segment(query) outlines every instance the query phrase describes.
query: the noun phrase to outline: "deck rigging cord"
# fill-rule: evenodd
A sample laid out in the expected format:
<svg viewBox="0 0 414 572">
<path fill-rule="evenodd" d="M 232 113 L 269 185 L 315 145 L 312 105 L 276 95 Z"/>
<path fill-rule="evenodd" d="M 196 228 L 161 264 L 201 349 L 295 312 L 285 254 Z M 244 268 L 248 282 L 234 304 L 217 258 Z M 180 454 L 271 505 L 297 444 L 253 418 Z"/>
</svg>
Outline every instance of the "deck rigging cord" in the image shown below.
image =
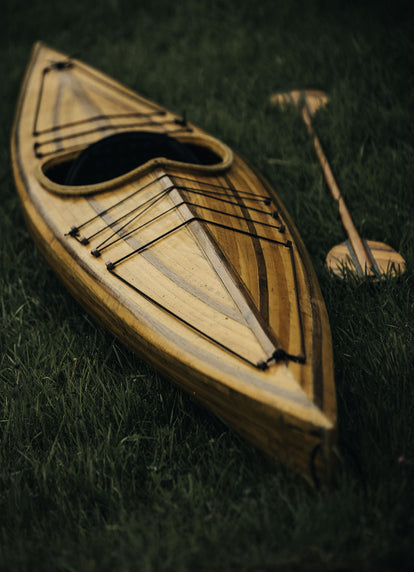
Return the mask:
<svg viewBox="0 0 414 572">
<path fill-rule="evenodd" d="M 81 229 L 124 203 L 139 193 L 147 189 L 152 185 L 158 183 L 165 178 L 171 179 L 171 175 L 164 173 L 152 181 L 136 189 L 126 196 L 82 223 L 76 226 L 72 227 L 71 232 L 75 237 Z M 174 175 L 174 179 L 186 182 L 195 183 L 209 187 L 207 193 L 202 189 L 198 189 L 191 187 L 185 187 L 181 186 L 172 185 L 159 193 L 168 193 L 170 189 L 176 188 L 188 191 L 198 192 L 204 196 L 208 196 L 212 198 L 223 196 L 228 196 L 228 192 L 221 192 L 216 189 L 221 189 L 225 191 L 233 191 L 233 188 L 218 185 L 205 181 L 199 181 L 185 177 Z M 262 202 L 268 207 L 271 203 L 269 196 L 261 196 L 245 191 L 237 190 L 238 194 L 249 200 L 257 202 Z M 259 210 L 249 207 L 250 210 L 268 215 L 267 211 Z M 279 214 L 274 210 L 270 215 L 277 220 Z M 146 205 L 143 202 L 138 208 Z"/>
<path fill-rule="evenodd" d="M 58 73 L 71 72 L 74 68 L 79 73 L 85 72 L 80 65 L 68 59 L 60 62 L 53 62 L 43 69 L 39 90 L 37 96 L 36 107 L 34 117 L 32 135 L 36 137 L 80 126 L 93 125 L 100 121 L 108 121 L 108 125 L 98 125 L 86 131 L 80 131 L 73 133 L 62 134 L 59 136 L 40 141 L 36 140 L 33 145 L 35 156 L 39 158 L 43 158 L 54 154 L 56 150 L 44 152 L 40 150 L 48 145 L 58 144 L 83 136 L 112 130 L 115 132 L 133 128 L 151 127 L 161 133 L 170 134 L 186 133 L 192 131 L 185 118 L 155 121 L 154 118 L 167 116 L 165 111 L 135 94 L 125 93 L 133 100 L 145 101 L 145 105 L 150 109 L 145 113 L 139 113 L 132 111 L 128 113 L 104 114 L 98 113 L 94 116 L 41 129 L 38 125 L 40 110 L 45 89 L 46 78 L 49 73 L 54 71 Z M 128 119 L 132 119 L 129 123 L 111 124 L 110 121 L 116 119 Z M 95 79 L 99 79 L 100 83 L 104 85 L 109 82 L 97 75 Z M 65 152 L 76 148 L 76 145 L 65 146 Z M 71 78 L 72 82 L 78 84 L 77 80 L 72 73 Z M 143 118 L 142 122 L 133 122 L 138 118 Z M 89 69 L 86 75 L 95 75 Z"/>
<path fill-rule="evenodd" d="M 272 362 L 276 363 L 284 360 L 305 363 L 306 357 L 303 326 L 300 308 L 295 262 L 292 243 L 288 240 L 282 241 L 247 230 L 237 228 L 194 214 L 191 217 L 140 245 L 127 254 L 114 261 L 106 261 L 106 267 L 109 272 L 142 296 L 212 342 L 261 370 L 266 370 Z M 128 280 L 116 271 L 118 265 L 135 255 L 138 255 L 179 230 L 189 226 L 195 221 L 247 236 L 259 241 L 263 240 L 288 249 L 295 288 L 295 300 L 299 322 L 301 351 L 293 356 L 279 346 L 267 359 L 255 363 L 225 345 L 179 315 Z M 278 212 L 274 210 L 265 210 L 247 206 L 243 200 L 262 203 L 271 206 L 269 198 L 255 195 L 245 190 L 237 189 L 236 201 L 230 200 L 235 190 L 229 186 L 212 185 L 208 182 L 164 174 L 108 207 L 100 211 L 94 216 L 73 227 L 66 233 L 82 244 L 87 245 L 105 230 L 111 229 L 112 233 L 90 252 L 98 258 L 103 251 L 137 233 L 162 217 L 177 210 L 180 206 L 185 205 L 250 223 L 255 229 L 255 225 L 272 228 L 282 234 L 285 230 L 285 226 L 280 220 Z M 148 191 L 150 187 L 165 178 L 172 179 L 173 184 L 131 208 L 128 212 L 108 222 L 104 217 L 144 190 Z M 132 229 L 127 230 L 128 226 L 170 194 L 174 190 L 180 191 L 181 202 L 172 206 Z M 183 197 L 184 192 L 197 194 L 244 209 L 245 217 L 240 215 L 193 202 Z M 80 231 L 100 218 L 105 223 L 90 235 L 81 237 Z M 280 225 L 270 224 L 250 217 L 250 211 L 267 215 L 274 221 L 278 221 Z M 205 189 L 193 187 L 196 183 Z"/>
<path fill-rule="evenodd" d="M 176 205 L 155 216 L 139 226 L 129 230 L 125 235 L 123 231 L 125 228 L 144 214 L 169 194 L 173 190 L 178 190 L 185 191 L 189 193 L 202 194 L 229 204 L 238 205 L 238 203 L 221 199 L 214 196 L 202 193 L 200 190 L 182 186 L 171 185 L 171 186 L 155 195 L 132 209 L 127 213 L 120 216 L 109 224 L 104 225 L 92 234 L 86 237 L 78 238 L 82 244 L 87 244 L 94 238 L 109 228 L 115 228 L 114 233 L 108 237 L 95 248 L 95 252 L 102 250 L 124 238 L 134 233 L 176 209 L 180 205 Z M 246 218 L 242 216 L 189 201 L 183 198 L 182 203 L 197 208 L 246 222 Z M 254 224 L 276 229 L 283 234 L 285 227 L 282 223 L 278 226 L 253 219 L 248 219 Z M 270 216 L 275 220 L 278 216 L 276 211 L 270 212 L 252 208 L 251 210 Z M 84 227 L 86 223 L 72 228 L 68 233 L 77 238 L 78 236 L 80 228 Z M 122 226 L 118 226 L 120 222 L 133 214 L 136 213 L 132 218 L 128 218 Z M 229 230 L 236 230 L 234 228 L 224 225 L 216 225 Z M 239 231 L 245 234 L 260 237 L 254 233 Z M 120 237 L 108 244 L 106 243 L 117 235 Z M 204 218 L 202 222 L 217 224 Z M 110 209 L 107 209 L 99 215 L 101 216 L 108 213 Z M 96 220 L 97 217 L 93 217 L 90 221 Z M 272 240 L 266 237 L 263 237 L 264 240 Z"/>
</svg>

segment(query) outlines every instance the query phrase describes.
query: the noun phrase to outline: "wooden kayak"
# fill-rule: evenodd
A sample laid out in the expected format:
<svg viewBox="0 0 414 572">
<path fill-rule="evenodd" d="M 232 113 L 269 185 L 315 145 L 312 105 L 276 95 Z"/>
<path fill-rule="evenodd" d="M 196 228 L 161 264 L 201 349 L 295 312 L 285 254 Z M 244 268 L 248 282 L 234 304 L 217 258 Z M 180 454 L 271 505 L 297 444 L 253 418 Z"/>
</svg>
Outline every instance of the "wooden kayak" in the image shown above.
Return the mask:
<svg viewBox="0 0 414 572">
<path fill-rule="evenodd" d="M 331 336 L 325 305 L 305 247 L 283 205 L 269 185 L 224 144 L 178 116 L 140 96 L 87 65 L 38 43 L 34 48 L 21 90 L 12 137 L 12 160 L 15 179 L 27 223 L 40 250 L 72 294 L 99 323 L 266 454 L 281 461 L 310 480 L 328 481 L 334 473 L 336 442 L 336 409 Z"/>
</svg>

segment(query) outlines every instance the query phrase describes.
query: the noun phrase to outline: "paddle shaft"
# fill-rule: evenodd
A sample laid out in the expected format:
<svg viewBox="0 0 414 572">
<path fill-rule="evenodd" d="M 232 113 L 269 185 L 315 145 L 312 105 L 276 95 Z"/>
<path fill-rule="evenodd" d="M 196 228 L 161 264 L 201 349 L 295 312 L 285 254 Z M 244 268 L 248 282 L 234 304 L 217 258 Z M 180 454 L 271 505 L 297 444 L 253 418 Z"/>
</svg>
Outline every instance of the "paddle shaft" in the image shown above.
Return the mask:
<svg viewBox="0 0 414 572">
<path fill-rule="evenodd" d="M 342 223 L 362 270 L 369 274 L 376 274 L 376 273 L 366 248 L 354 224 L 348 209 L 337 184 L 330 166 L 319 139 L 313 129 L 311 115 L 306 101 L 302 109 L 302 117 L 314 145 L 315 151 L 322 169 L 324 176 L 326 182 L 334 199 L 338 202 L 339 213 Z"/>
</svg>

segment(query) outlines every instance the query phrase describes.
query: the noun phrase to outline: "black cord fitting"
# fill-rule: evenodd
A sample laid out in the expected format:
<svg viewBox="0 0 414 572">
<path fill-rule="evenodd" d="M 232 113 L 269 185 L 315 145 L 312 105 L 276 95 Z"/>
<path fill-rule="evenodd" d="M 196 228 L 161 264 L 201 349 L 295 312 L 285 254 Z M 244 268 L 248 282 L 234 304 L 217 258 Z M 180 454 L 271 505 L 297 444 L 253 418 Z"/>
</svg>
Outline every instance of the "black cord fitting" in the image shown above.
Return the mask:
<svg viewBox="0 0 414 572">
<path fill-rule="evenodd" d="M 288 357 L 286 351 L 281 348 L 279 348 L 272 354 L 272 358 L 276 363 L 287 359 Z"/>
<path fill-rule="evenodd" d="M 267 370 L 268 368 L 268 364 L 263 360 L 259 360 L 256 365 L 257 368 L 263 371 Z"/>
</svg>

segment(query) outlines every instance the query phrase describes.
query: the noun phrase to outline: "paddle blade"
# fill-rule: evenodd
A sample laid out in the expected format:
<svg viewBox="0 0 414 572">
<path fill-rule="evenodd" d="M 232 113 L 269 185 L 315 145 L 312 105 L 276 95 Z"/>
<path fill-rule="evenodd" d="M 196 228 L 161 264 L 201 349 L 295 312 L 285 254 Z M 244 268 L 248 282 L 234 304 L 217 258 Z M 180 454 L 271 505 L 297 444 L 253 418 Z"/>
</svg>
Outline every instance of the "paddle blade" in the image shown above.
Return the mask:
<svg viewBox="0 0 414 572">
<path fill-rule="evenodd" d="M 306 104 L 312 117 L 316 112 L 316 111 L 327 104 L 329 100 L 327 94 L 319 90 L 295 90 L 288 92 L 281 92 L 273 94 L 270 98 L 270 102 L 283 108 L 289 106 L 303 107 L 306 102 Z"/>
<path fill-rule="evenodd" d="M 350 271 L 361 277 L 371 275 L 379 277 L 384 276 L 395 276 L 405 271 L 406 264 L 403 257 L 391 247 L 381 242 L 363 240 L 372 263 L 372 271 L 368 270 L 362 269 L 358 262 L 350 242 L 346 241 L 332 248 L 329 252 L 326 258 L 326 263 L 329 269 L 338 277 L 343 278 L 346 276 L 346 271 Z"/>
</svg>

